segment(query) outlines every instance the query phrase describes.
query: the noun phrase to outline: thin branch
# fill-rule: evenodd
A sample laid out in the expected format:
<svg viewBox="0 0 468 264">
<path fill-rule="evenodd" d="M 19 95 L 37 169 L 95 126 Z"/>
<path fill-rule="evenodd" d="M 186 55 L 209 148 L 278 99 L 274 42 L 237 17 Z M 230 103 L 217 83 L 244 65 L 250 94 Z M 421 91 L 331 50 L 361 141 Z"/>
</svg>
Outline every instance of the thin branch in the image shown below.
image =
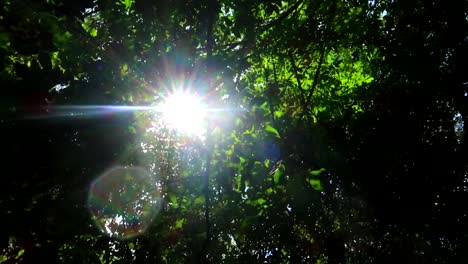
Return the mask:
<svg viewBox="0 0 468 264">
<path fill-rule="evenodd" d="M 304 4 L 304 0 L 299 0 L 292 6 L 289 9 L 282 13 L 280 15 L 278 18 L 265 25 L 261 26 L 258 31 L 258 35 L 261 35 L 261 33 L 266 31 L 274 27 L 279 25 L 282 21 L 288 17 L 293 13 L 301 9 L 303 4 Z M 242 45 L 242 52 L 247 54 L 251 52 L 253 46 L 245 45 L 248 43 L 245 39 L 239 41 L 225 44 L 220 47 L 227 47 L 226 51 L 229 51 L 235 48 L 239 45 Z M 261 43 L 258 43 L 254 45 L 254 46 L 258 47 L 263 45 Z M 251 56 L 249 54 L 246 58 Z M 262 40 L 259 40 L 259 42 L 262 42 Z"/>
<path fill-rule="evenodd" d="M 307 124 L 310 130 L 312 129 L 312 125 L 313 121 L 311 117 L 308 104 L 307 104 L 305 92 L 302 87 L 302 84 L 300 80 L 299 72 L 294 60 L 292 53 L 289 53 L 290 62 L 291 62 L 293 68 L 294 74 L 295 77 L 298 83 L 298 87 L 300 91 L 301 95 L 302 103 L 302 109 L 303 115 L 305 115 L 307 120 Z"/>
<path fill-rule="evenodd" d="M 264 69 L 265 75 L 265 80 L 267 92 L 267 98 L 269 106 L 270 114 L 272 119 L 272 123 L 276 129 L 276 123 L 274 114 L 274 110 L 272 102 L 272 95 L 271 93 L 273 92 L 269 80 L 269 73 L 267 68 Z"/>
<path fill-rule="evenodd" d="M 277 75 L 276 66 L 276 62 L 274 62 L 273 65 L 274 82 L 275 84 L 276 92 L 278 92 L 278 93 L 277 97 L 278 96 L 282 93 L 280 91 L 279 84 Z M 279 129 L 279 128 L 275 123 L 275 128 Z"/>
<path fill-rule="evenodd" d="M 276 63 L 273 63 L 273 70 L 274 78 L 275 86 L 279 88 L 279 84 L 278 81 L 276 67 Z"/>
<path fill-rule="evenodd" d="M 204 211 L 206 230 L 206 236 L 202 251 L 201 262 L 205 261 L 207 257 L 207 252 L 208 246 L 211 240 L 212 233 L 211 228 L 210 209 L 210 189 L 209 180 L 211 172 L 211 167 L 212 149 L 213 145 L 209 142 L 212 141 L 208 138 L 207 146 L 206 167 L 204 181 L 204 186 L 203 190 L 205 198 L 205 213 Z"/>
<path fill-rule="evenodd" d="M 212 150 L 213 146 L 211 143 L 211 137 L 208 137 L 207 147 L 206 168 L 204 180 L 204 188 L 203 190 L 205 198 L 205 212 L 206 238 L 202 249 L 202 253 L 200 257 L 200 262 L 207 262 L 208 258 L 208 247 L 210 242 L 212 238 L 211 221 L 210 216 L 210 187 L 209 183 L 210 179 L 211 167 Z M 207 64 L 211 63 L 212 56 L 214 43 L 213 32 L 213 27 L 215 20 L 215 16 L 218 4 L 217 0 L 209 0 L 206 11 L 208 16 L 207 22 L 206 37 L 206 49 L 207 59 L 206 66 L 208 70 L 209 65 Z M 209 78 L 208 83 L 208 89 L 212 89 L 212 78 Z"/>
<path fill-rule="evenodd" d="M 308 117 L 308 110 L 305 92 L 302 85 L 301 79 L 299 75 L 299 69 L 298 69 L 296 64 L 292 53 L 289 53 L 289 58 L 291 65 L 292 66 L 294 75 L 298 84 L 298 89 L 301 95 L 301 102 L 303 110 L 303 113 L 307 115 Z"/>
<path fill-rule="evenodd" d="M 218 44 L 217 47 L 220 48 L 226 48 L 225 52 L 226 51 L 229 51 L 241 45 L 244 45 L 248 42 L 245 40 L 239 40 L 241 41 L 236 41 L 228 43 L 222 44 Z"/>
<path fill-rule="evenodd" d="M 280 15 L 280 17 L 275 20 L 270 22 L 270 23 L 263 26 L 261 30 L 261 32 L 265 31 L 280 24 L 282 20 L 286 19 L 287 17 L 298 9 L 300 5 L 301 5 L 305 2 L 303 0 L 299 0 L 301 1 L 298 1 L 291 7 Z"/>
<path fill-rule="evenodd" d="M 306 99 L 306 103 L 309 104 L 311 101 L 312 96 L 315 90 L 318 85 L 318 83 L 320 75 L 321 67 L 323 63 L 325 52 L 325 48 L 322 47 L 322 51 L 319 59 L 318 66 L 315 73 L 313 83 L 311 88 L 310 89 Z"/>
</svg>

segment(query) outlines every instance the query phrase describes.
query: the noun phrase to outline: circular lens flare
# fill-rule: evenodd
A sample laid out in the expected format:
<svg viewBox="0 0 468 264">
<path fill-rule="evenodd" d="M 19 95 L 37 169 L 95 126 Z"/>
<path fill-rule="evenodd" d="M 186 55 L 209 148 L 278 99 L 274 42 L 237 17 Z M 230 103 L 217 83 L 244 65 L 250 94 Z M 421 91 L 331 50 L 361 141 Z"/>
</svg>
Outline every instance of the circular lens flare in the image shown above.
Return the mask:
<svg viewBox="0 0 468 264">
<path fill-rule="evenodd" d="M 206 131 L 205 125 L 206 109 L 199 96 L 182 91 L 176 91 L 167 97 L 161 108 L 165 122 L 172 128 L 182 133 L 198 136 L 202 136 Z"/>
<path fill-rule="evenodd" d="M 158 189 L 156 180 L 146 170 L 136 167 L 115 167 L 106 172 L 94 181 L 90 188 L 88 196 L 88 207 L 93 219 L 98 227 L 104 233 L 114 237 L 126 238 L 130 238 L 142 233 L 149 227 L 160 207 L 160 194 Z"/>
</svg>

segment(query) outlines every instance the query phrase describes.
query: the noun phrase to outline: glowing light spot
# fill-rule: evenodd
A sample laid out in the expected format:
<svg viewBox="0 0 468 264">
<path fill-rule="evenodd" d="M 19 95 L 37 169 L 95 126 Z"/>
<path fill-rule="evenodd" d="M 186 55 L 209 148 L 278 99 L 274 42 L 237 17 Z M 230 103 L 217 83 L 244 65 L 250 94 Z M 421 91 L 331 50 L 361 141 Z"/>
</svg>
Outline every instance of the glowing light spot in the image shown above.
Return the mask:
<svg viewBox="0 0 468 264">
<path fill-rule="evenodd" d="M 176 91 L 167 97 L 161 108 L 165 122 L 172 128 L 182 133 L 198 136 L 203 136 L 206 131 L 205 118 L 207 113 L 206 108 L 202 102 L 200 97 L 183 91 Z"/>
<path fill-rule="evenodd" d="M 114 237 L 125 238 L 130 238 L 142 233 L 147 229 L 154 218 L 160 207 L 160 194 L 157 186 L 157 182 L 148 172 L 143 169 L 134 167 L 116 167 L 106 172 L 92 183 L 88 196 L 88 207 L 93 219 L 98 227 L 102 232 Z"/>
</svg>

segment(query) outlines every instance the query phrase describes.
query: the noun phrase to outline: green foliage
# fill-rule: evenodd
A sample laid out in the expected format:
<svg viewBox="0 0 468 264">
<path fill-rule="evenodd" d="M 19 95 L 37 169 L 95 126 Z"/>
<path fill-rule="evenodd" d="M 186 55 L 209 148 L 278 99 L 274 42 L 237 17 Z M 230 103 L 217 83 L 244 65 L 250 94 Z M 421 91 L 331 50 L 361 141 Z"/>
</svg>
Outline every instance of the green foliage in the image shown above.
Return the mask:
<svg viewBox="0 0 468 264">
<path fill-rule="evenodd" d="M 86 0 L 82 1 L 6 1 L 0 13 L 0 79 L 6 95 L 0 98 L 0 120 L 5 126 L 5 176 L 0 201 L 5 228 L 0 231 L 3 249 L 0 262 L 23 262 L 153 263 L 464 263 L 467 257 L 463 250 L 468 243 L 465 233 L 468 211 L 458 205 L 465 199 L 468 139 L 463 127 L 468 121 L 466 64 L 468 23 L 465 12 L 468 8 L 465 2 L 423 1 L 321 1 L 233 0 L 211 1 Z M 114 165 L 144 167 L 154 177 L 160 201 L 153 201 L 158 209 L 149 227 L 134 237 L 125 239 L 100 233 L 90 215 L 94 207 L 84 203 L 90 187 L 98 176 Z M 213 111 L 207 115 L 208 128 L 205 137 L 195 139 L 168 129 L 158 111 L 112 112 L 61 112 L 45 106 L 158 106 L 168 93 L 179 86 L 202 97 Z M 118 193 L 138 192 L 136 185 L 127 184 Z M 134 216 L 140 210 L 134 205 Z"/>
<path fill-rule="evenodd" d="M 86 32 L 91 36 L 93 37 L 97 37 L 98 31 L 95 25 L 100 18 L 98 14 L 93 15 L 95 14 L 85 17 L 84 21 L 81 25 Z"/>
<path fill-rule="evenodd" d="M 134 5 L 135 0 L 121 0 L 117 3 L 122 5 L 124 6 L 126 11 L 129 12 L 130 12 L 130 9 L 131 11 L 133 5 Z"/>
</svg>

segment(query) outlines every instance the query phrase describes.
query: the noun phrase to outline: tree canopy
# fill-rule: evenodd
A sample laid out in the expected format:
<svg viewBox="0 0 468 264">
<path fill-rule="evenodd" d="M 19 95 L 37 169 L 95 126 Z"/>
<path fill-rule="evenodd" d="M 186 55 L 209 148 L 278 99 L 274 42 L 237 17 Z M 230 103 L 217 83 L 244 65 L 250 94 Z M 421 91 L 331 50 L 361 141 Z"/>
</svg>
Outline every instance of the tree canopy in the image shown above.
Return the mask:
<svg viewBox="0 0 468 264">
<path fill-rule="evenodd" d="M 433 263 L 466 263 L 468 256 L 468 136 L 464 129 L 468 116 L 468 1 L 419 0 L 304 0 L 288 1 L 266 0 L 86 0 L 80 1 L 32 0 L 4 0 L 0 10 L 0 82 L 4 92 L 0 99 L 0 118 L 3 149 L 0 204 L 0 263 Z M 203 103 L 203 110 L 190 100 L 172 107 L 166 104 L 177 93 L 190 95 Z M 164 112 L 171 108 L 189 133 L 182 133 Z M 201 128 L 193 132 L 198 112 L 204 112 Z"/>
</svg>

